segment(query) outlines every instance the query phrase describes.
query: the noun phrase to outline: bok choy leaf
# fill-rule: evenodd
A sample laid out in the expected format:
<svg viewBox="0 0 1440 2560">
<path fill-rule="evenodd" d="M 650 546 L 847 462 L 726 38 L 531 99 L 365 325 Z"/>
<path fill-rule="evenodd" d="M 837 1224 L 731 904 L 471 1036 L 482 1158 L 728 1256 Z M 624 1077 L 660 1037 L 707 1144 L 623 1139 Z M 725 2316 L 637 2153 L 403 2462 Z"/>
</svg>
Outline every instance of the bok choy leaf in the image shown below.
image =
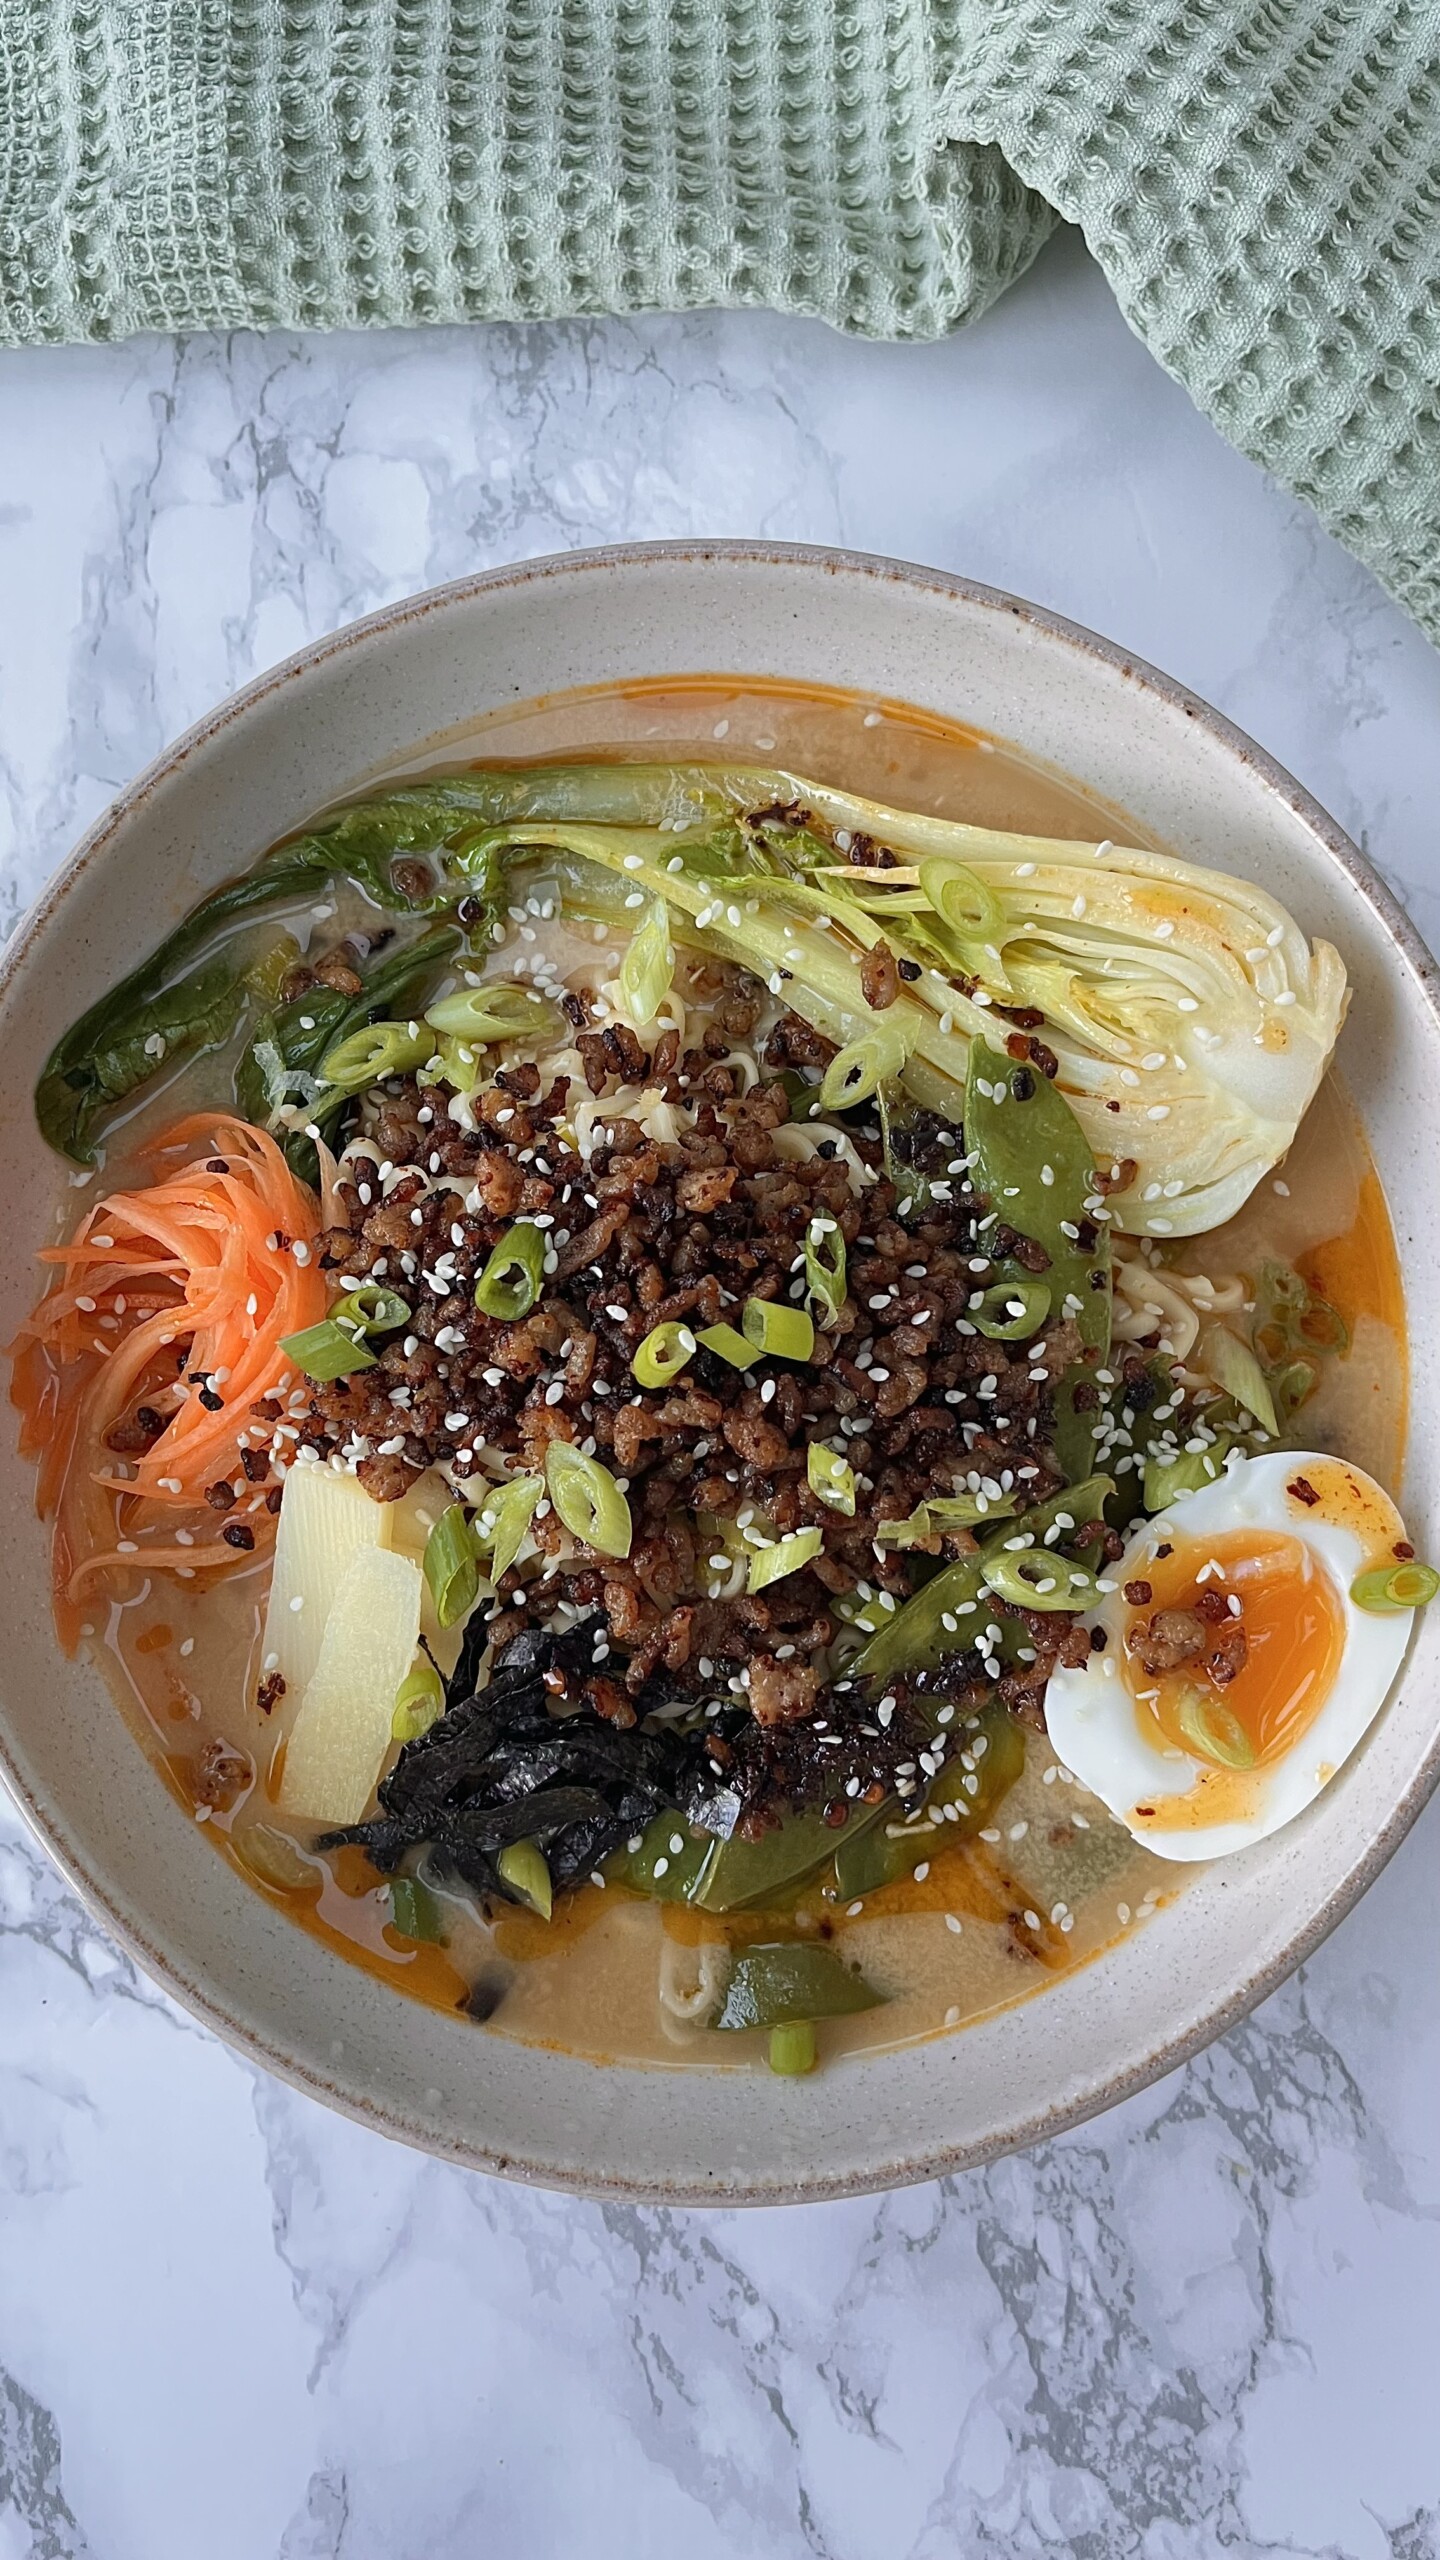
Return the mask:
<svg viewBox="0 0 1440 2560">
<path fill-rule="evenodd" d="M 1313 945 L 1264 888 L 1145 849 L 1024 837 L 885 807 L 781 771 L 621 767 L 546 771 L 466 777 L 474 791 L 488 778 L 494 809 L 523 785 L 526 808 L 480 831 L 455 859 L 463 872 L 535 851 L 626 873 L 628 889 L 665 897 L 681 939 L 763 972 L 788 1003 L 841 1048 L 862 1053 L 883 1033 L 882 1077 L 896 1076 L 916 1101 L 958 1118 L 972 1040 L 997 1038 L 1007 1012 L 1043 1035 L 1057 1078 L 1100 1167 L 1128 1156 L 1138 1173 L 1113 1204 L 1114 1224 L 1129 1232 L 1188 1235 L 1223 1223 L 1285 1152 L 1323 1074 L 1346 1010 L 1346 972 L 1330 945 Z M 881 1011 L 867 1005 L 859 977 L 864 955 L 883 940 L 902 963 L 900 991 Z"/>
</svg>

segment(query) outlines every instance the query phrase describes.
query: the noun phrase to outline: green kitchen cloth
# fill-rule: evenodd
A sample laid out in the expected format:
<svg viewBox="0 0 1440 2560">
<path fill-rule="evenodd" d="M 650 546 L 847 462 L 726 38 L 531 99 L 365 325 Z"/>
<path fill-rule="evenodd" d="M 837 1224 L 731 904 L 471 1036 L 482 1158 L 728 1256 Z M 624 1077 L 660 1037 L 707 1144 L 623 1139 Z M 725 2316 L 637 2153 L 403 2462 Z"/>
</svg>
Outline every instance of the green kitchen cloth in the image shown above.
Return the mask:
<svg viewBox="0 0 1440 2560">
<path fill-rule="evenodd" d="M 1440 9 L 1436 0 L 543 0 L 0 0 L 0 339 L 14 344 L 232 326 L 323 328 L 760 303 L 882 337 L 937 337 L 978 314 L 1026 267 L 1058 216 L 1079 225 L 1137 332 L 1229 438 L 1304 497 L 1433 634 L 1440 633 Z"/>
</svg>

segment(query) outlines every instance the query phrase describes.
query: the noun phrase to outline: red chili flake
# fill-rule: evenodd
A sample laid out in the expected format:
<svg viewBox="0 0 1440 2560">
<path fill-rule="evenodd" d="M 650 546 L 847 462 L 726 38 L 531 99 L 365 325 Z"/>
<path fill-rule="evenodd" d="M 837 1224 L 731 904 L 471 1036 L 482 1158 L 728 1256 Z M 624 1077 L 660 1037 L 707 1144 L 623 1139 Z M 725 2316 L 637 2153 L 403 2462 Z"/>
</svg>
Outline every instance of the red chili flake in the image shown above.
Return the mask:
<svg viewBox="0 0 1440 2560">
<path fill-rule="evenodd" d="M 270 1714 L 286 1693 L 286 1681 L 278 1672 L 267 1675 L 260 1683 L 257 1692 L 257 1705 L 263 1713 Z"/>
<path fill-rule="evenodd" d="M 255 1544 L 253 1531 L 245 1522 L 228 1522 L 222 1533 L 222 1537 L 225 1542 L 240 1550 L 252 1550 Z"/>
<path fill-rule="evenodd" d="M 1321 1498 L 1312 1485 L 1304 1476 L 1298 1476 L 1287 1485 L 1288 1494 L 1309 1508 L 1319 1504 Z"/>
<path fill-rule="evenodd" d="M 1168 1557 L 1173 1551 L 1172 1543 L 1168 1542 L 1161 1542 L 1156 1549 L 1156 1556 L 1157 1560 Z"/>
<path fill-rule="evenodd" d="M 1125 1583 L 1123 1590 L 1125 1599 L 1131 1606 L 1138 1607 L 1146 1606 L 1152 1601 L 1153 1593 L 1151 1582 L 1142 1578 L 1138 1578 Z"/>
<path fill-rule="evenodd" d="M 1393 1543 L 1392 1552 L 1396 1559 L 1403 1562 L 1407 1562 L 1413 1559 L 1416 1553 L 1414 1546 L 1406 1540 L 1400 1540 Z"/>
</svg>

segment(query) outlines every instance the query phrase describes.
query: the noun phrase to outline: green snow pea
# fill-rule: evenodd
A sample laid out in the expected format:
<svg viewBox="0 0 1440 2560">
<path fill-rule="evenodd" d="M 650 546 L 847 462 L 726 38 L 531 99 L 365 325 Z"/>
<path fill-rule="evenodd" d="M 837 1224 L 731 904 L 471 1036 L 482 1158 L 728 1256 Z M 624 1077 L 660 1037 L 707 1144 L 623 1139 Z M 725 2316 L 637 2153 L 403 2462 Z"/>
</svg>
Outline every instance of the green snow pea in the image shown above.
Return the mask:
<svg viewBox="0 0 1440 2560">
<path fill-rule="evenodd" d="M 744 2031 L 857 2013 L 881 2004 L 882 1998 L 831 1949 L 805 1940 L 752 1946 L 735 1956 L 723 2005 L 711 2024 L 717 2030 Z"/>
<path fill-rule="evenodd" d="M 965 1642 L 964 1630 L 985 1598 L 984 1563 L 988 1548 L 1006 1549 L 1008 1540 L 1028 1536 L 1038 1545 L 1062 1517 L 1078 1527 L 1103 1518 L 1106 1499 L 1115 1491 L 1112 1478 L 1097 1474 L 1011 1520 L 1001 1522 L 975 1553 L 964 1557 L 935 1574 L 876 1632 L 849 1665 L 847 1675 L 882 1683 L 897 1673 L 932 1667 L 945 1655 Z M 958 1620 L 958 1631 L 943 1624 L 947 1616 Z M 1010 1624 L 1024 1632 L 1019 1620 Z"/>
<path fill-rule="evenodd" d="M 665 1901 L 688 1901 L 705 1862 L 717 1844 L 712 1834 L 693 1830 L 687 1818 L 676 1811 L 664 1811 L 652 1819 L 640 1837 L 638 1847 L 621 1851 L 608 1862 L 606 1872 L 610 1879 L 648 1897 Z"/>
<path fill-rule="evenodd" d="M 688 1898 L 701 1908 L 717 1913 L 758 1905 L 784 1897 L 834 1857 L 838 1834 L 820 1812 L 793 1813 L 752 1842 L 737 1835 L 713 1841 Z M 880 1818 L 881 1807 L 852 1811 L 844 1830 L 851 1838 Z"/>
<path fill-rule="evenodd" d="M 845 1837 L 835 1855 L 836 1894 L 843 1903 L 872 1892 L 912 1871 L 916 1865 L 952 1841 L 973 1837 L 1018 1779 L 1025 1765 L 1026 1745 L 1023 1727 L 998 1703 L 982 1712 L 977 1733 L 959 1732 L 948 1758 L 926 1794 L 924 1805 L 937 1819 L 906 1821 L 897 1799 L 889 1807 L 886 1818 L 855 1838 Z M 960 1754 L 968 1752 L 975 1765 L 967 1769 Z M 940 1807 L 955 1806 L 954 1815 L 940 1816 Z"/>
<path fill-rule="evenodd" d="M 974 1188 L 985 1195 L 1000 1221 L 1042 1246 L 1050 1257 L 1045 1279 L 1051 1293 L 1051 1317 L 1072 1317 L 1087 1348 L 1103 1362 L 1109 1348 L 1111 1313 L 1109 1226 L 1084 1205 L 1095 1196 L 1095 1164 L 1077 1119 L 1054 1084 L 1035 1067 L 1014 1061 L 977 1040 L 971 1048 L 963 1130 Z"/>
</svg>

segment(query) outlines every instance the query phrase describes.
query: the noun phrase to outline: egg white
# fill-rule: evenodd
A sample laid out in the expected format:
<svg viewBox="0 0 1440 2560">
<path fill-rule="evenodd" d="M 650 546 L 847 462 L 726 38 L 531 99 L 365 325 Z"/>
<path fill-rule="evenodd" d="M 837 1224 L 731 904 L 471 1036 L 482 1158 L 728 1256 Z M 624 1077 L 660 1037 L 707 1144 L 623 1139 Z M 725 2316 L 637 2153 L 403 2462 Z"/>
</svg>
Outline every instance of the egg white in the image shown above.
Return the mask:
<svg viewBox="0 0 1440 2560">
<path fill-rule="evenodd" d="M 1044 1713 L 1050 1740 L 1064 1763 L 1153 1854 L 1178 1863 L 1210 1860 L 1251 1845 L 1292 1820 L 1310 1804 L 1356 1749 L 1389 1694 L 1407 1648 L 1415 1611 L 1380 1614 L 1359 1609 L 1350 1597 L 1351 1582 L 1375 1557 L 1353 1528 L 1288 1495 L 1287 1486 L 1313 1466 L 1318 1474 L 1337 1463 L 1319 1453 L 1275 1452 L 1230 1461 L 1224 1476 L 1136 1528 L 1121 1562 L 1106 1570 L 1113 1588 L 1089 1622 L 1106 1630 L 1107 1646 L 1079 1670 L 1056 1670 L 1048 1686 Z M 1312 1722 L 1281 1758 L 1245 1775 L 1246 1818 L 1170 1830 L 1135 1821 L 1136 1806 L 1190 1794 L 1210 1764 L 1146 1739 L 1124 1669 L 1124 1635 L 1132 1614 L 1122 1595 L 1125 1581 L 1144 1576 L 1159 1543 L 1196 1540 L 1245 1530 L 1280 1531 L 1303 1542 L 1334 1586 L 1343 1625 L 1342 1653 L 1330 1692 Z M 1388 1496 L 1358 1469 L 1346 1468 L 1387 1512 L 1394 1512 Z M 1399 1515 L 1394 1513 L 1394 1535 L 1404 1536 Z"/>
</svg>

